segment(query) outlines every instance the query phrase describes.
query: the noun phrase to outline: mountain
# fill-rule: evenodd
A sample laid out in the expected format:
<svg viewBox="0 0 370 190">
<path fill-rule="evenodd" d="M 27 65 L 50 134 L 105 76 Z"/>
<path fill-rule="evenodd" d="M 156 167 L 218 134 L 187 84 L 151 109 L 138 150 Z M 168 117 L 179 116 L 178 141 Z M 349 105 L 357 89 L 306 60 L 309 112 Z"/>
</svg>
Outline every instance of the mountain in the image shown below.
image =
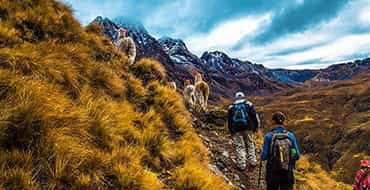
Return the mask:
<svg viewBox="0 0 370 190">
<path fill-rule="evenodd" d="M 265 73 L 269 78 L 283 82 L 283 83 L 294 84 L 304 83 L 305 81 L 310 80 L 320 73 L 320 70 L 295 70 L 277 69 L 267 69 Z"/>
<path fill-rule="evenodd" d="M 288 90 L 305 83 L 309 81 L 315 82 L 320 81 L 329 81 L 350 79 L 363 73 L 368 73 L 370 68 L 368 59 L 351 63 L 340 64 L 331 66 L 325 69 L 313 70 L 298 70 L 276 69 L 270 69 L 258 64 L 254 64 L 248 61 L 242 61 L 238 59 L 231 58 L 226 54 L 220 51 L 206 52 L 200 57 L 190 52 L 185 43 L 180 39 L 173 39 L 169 37 L 164 37 L 157 40 L 152 36 L 148 32 L 143 25 L 139 22 L 123 18 L 117 18 L 112 21 L 106 18 L 98 17 L 92 23 L 98 23 L 103 28 L 104 32 L 110 39 L 115 40 L 116 36 L 116 30 L 120 27 L 128 29 L 130 35 L 136 43 L 138 48 L 138 57 L 150 57 L 159 60 L 165 67 L 171 80 L 175 81 L 181 88 L 184 79 L 193 79 L 193 75 L 197 72 L 202 74 L 211 87 L 211 102 L 222 98 L 231 99 L 236 91 L 244 91 L 248 95 L 270 95 L 281 91 Z"/>
<path fill-rule="evenodd" d="M 313 79 L 316 80 L 332 81 L 335 80 L 346 80 L 351 79 L 358 75 L 365 74 L 370 72 L 370 58 L 369 58 L 361 60 L 357 60 L 353 62 L 344 63 L 340 64 L 332 65 L 327 68 L 320 71 Z"/>
<path fill-rule="evenodd" d="M 290 87 L 289 85 L 280 83 L 267 78 L 262 71 L 265 68 L 261 65 L 255 65 L 249 62 L 243 62 L 239 60 L 230 58 L 229 56 L 222 52 L 217 51 L 213 52 L 206 52 L 199 58 L 190 52 L 183 41 L 178 39 L 172 39 L 167 37 L 159 39 L 159 41 L 165 51 L 170 57 L 173 63 L 189 69 L 202 73 L 206 80 L 211 86 L 213 99 L 216 99 L 217 96 L 221 96 L 227 98 L 233 98 L 235 91 L 242 90 L 251 95 L 267 95 Z"/>
<path fill-rule="evenodd" d="M 113 22 L 108 19 L 102 19 L 102 17 L 98 17 L 91 23 L 96 23 L 103 27 L 104 34 L 115 41 L 116 31 L 120 26 L 129 30 L 129 34 L 137 44 L 139 53 L 139 57 L 150 57 L 159 60 L 165 67 L 171 80 L 176 81 L 181 88 L 184 79 L 193 79 L 193 75 L 197 72 L 201 73 L 210 85 L 213 93 L 212 94 L 211 100 L 215 100 L 220 97 L 229 98 L 233 97 L 234 91 L 241 90 L 245 91 L 250 95 L 267 95 L 290 87 L 290 85 L 275 81 L 259 73 L 250 73 L 253 71 L 261 69 L 261 65 L 255 65 L 237 60 L 233 60 L 223 53 L 219 52 L 207 52 L 200 58 L 190 52 L 182 40 L 165 37 L 157 40 L 140 27 L 135 27 L 131 24 L 124 24 L 125 20 L 113 19 L 117 22 Z"/>
<path fill-rule="evenodd" d="M 176 64 L 187 65 L 185 64 L 192 65 L 193 65 L 197 67 L 201 67 L 204 63 L 203 60 L 202 60 L 195 55 L 190 52 L 183 41 L 179 39 L 174 39 L 167 37 L 163 37 L 158 40 L 161 45 L 163 49 L 170 57 L 173 63 Z"/>
<path fill-rule="evenodd" d="M 115 19 L 116 23 L 112 21 L 107 18 L 103 18 L 99 16 L 90 24 L 97 24 L 101 26 L 104 34 L 108 37 L 115 43 L 117 39 L 117 32 L 120 27 L 127 29 L 130 37 L 132 37 L 136 44 L 137 52 L 137 60 L 144 57 L 149 57 L 157 60 L 164 65 L 167 71 L 168 76 L 180 86 L 182 86 L 183 80 L 185 78 L 191 78 L 191 73 L 181 66 L 175 65 L 171 59 L 171 58 L 163 48 L 159 41 L 152 37 L 142 25 L 142 24 L 136 22 L 129 19 L 121 20 L 125 18 L 119 18 Z"/>
<path fill-rule="evenodd" d="M 212 92 L 218 95 L 222 95 L 226 98 L 233 98 L 235 92 L 240 90 L 244 91 L 247 95 L 268 95 L 282 90 L 291 88 L 291 85 L 282 83 L 278 81 L 270 79 L 264 75 L 262 71 L 264 68 L 259 65 L 255 65 L 248 62 L 243 62 L 236 59 L 232 59 L 224 53 L 217 51 L 213 52 L 205 52 L 200 58 L 205 62 L 202 66 L 202 70 L 205 74 L 212 88 Z"/>
<path fill-rule="evenodd" d="M 122 27 L 127 29 L 129 36 L 133 38 L 135 42 L 137 50 L 137 60 L 143 57 L 152 57 L 156 59 L 167 66 L 172 66 L 166 64 L 170 62 L 169 56 L 163 51 L 161 46 L 156 39 L 149 35 L 143 26 L 139 24 L 135 24 L 131 21 L 127 21 L 129 24 L 116 21 L 118 23 L 113 22 L 107 18 L 103 18 L 99 15 L 92 23 L 98 24 L 98 25 L 102 26 L 104 34 L 110 38 L 113 42 L 117 42 L 118 33 L 118 29 Z"/>
</svg>

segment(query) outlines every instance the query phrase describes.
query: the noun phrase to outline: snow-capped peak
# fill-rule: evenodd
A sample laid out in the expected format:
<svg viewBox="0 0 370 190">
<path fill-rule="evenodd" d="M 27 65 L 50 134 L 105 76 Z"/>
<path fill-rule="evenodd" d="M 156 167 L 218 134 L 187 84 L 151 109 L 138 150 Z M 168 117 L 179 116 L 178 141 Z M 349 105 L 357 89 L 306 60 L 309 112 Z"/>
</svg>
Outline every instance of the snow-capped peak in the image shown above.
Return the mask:
<svg viewBox="0 0 370 190">
<path fill-rule="evenodd" d="M 132 32 L 140 32 L 138 33 L 148 34 L 148 32 L 142 23 L 143 22 L 141 22 L 137 20 L 132 18 L 122 17 L 118 17 L 114 19 L 113 18 L 113 22 L 117 24 L 120 27 L 127 29 Z"/>
</svg>

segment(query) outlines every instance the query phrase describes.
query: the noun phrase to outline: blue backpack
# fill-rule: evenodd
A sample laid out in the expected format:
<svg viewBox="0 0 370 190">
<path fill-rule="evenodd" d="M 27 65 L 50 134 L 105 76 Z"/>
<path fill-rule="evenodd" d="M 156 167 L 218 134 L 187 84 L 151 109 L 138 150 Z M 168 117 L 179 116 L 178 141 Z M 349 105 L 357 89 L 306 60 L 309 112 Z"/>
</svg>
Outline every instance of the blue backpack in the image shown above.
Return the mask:
<svg viewBox="0 0 370 190">
<path fill-rule="evenodd" d="M 248 118 L 247 107 L 245 102 L 241 102 L 243 103 L 234 104 L 232 119 L 233 127 L 237 131 L 243 130 L 247 129 L 248 125 Z"/>
</svg>

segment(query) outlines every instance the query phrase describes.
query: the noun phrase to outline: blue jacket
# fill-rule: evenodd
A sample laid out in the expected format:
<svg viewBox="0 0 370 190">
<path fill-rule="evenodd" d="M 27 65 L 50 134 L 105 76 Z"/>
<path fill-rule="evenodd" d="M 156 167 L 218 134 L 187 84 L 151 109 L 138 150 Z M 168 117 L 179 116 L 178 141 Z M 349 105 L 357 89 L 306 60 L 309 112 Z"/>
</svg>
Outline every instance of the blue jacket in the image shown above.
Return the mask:
<svg viewBox="0 0 370 190">
<path fill-rule="evenodd" d="M 273 136 L 272 133 L 271 132 L 284 132 L 282 131 L 287 130 L 282 126 L 278 126 L 274 128 L 270 132 L 265 135 L 264 140 L 263 146 L 262 148 L 261 159 L 263 160 L 267 160 L 269 155 L 269 153 L 272 137 Z M 296 139 L 293 133 L 289 132 L 288 135 L 293 144 L 293 145 L 296 150 L 297 155 L 296 159 L 298 160 L 300 156 L 300 152 L 298 147 Z"/>
</svg>

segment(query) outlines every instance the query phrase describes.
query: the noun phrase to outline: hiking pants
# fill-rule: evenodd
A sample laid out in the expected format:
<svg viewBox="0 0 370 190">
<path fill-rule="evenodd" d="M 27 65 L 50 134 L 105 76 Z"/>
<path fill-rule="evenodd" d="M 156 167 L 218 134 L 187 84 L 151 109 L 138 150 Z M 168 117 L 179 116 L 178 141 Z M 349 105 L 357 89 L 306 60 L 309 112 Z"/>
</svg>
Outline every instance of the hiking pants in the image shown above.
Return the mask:
<svg viewBox="0 0 370 190">
<path fill-rule="evenodd" d="M 246 131 L 242 131 L 238 132 L 233 135 L 233 140 L 236 151 L 236 156 L 237 156 L 236 160 L 236 164 L 238 168 L 242 170 L 246 169 L 247 165 L 247 163 L 254 166 L 258 163 L 257 162 L 255 150 L 255 145 L 253 141 L 253 131 L 247 130 Z"/>
<path fill-rule="evenodd" d="M 283 182 L 276 180 L 278 181 L 267 181 L 267 190 L 293 190 L 293 183 L 281 183 Z"/>
<path fill-rule="evenodd" d="M 293 171 L 281 171 L 275 172 L 270 169 L 272 168 L 269 168 L 269 163 L 268 161 L 266 168 L 266 180 L 267 190 L 293 190 L 294 181 L 294 175 Z"/>
</svg>

